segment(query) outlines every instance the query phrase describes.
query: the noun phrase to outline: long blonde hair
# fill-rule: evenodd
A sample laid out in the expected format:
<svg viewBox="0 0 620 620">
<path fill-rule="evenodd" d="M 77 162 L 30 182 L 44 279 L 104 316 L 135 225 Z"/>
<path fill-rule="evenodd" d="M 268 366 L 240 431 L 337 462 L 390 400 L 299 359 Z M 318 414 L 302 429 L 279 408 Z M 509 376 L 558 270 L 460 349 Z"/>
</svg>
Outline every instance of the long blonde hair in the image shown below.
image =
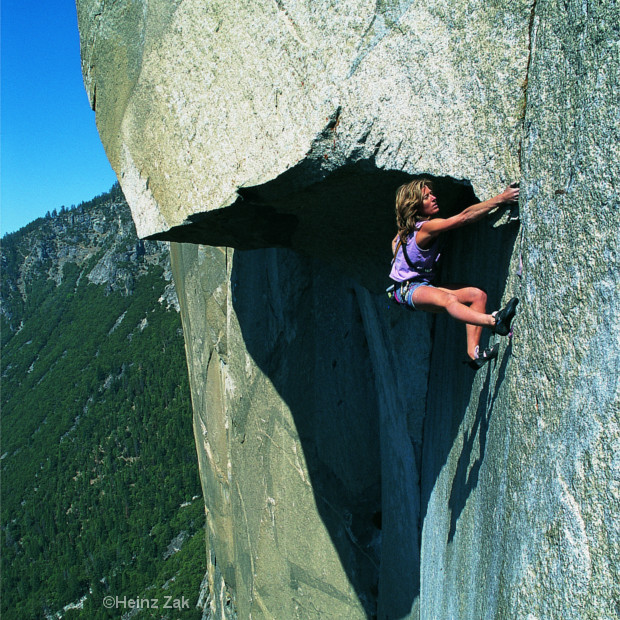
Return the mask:
<svg viewBox="0 0 620 620">
<path fill-rule="evenodd" d="M 398 231 L 398 235 L 403 246 L 406 246 L 408 236 L 413 233 L 416 222 L 426 218 L 420 215 L 419 211 L 423 201 L 423 190 L 425 186 L 432 191 L 432 181 L 423 178 L 414 180 L 399 187 L 396 193 L 396 220 Z"/>
</svg>

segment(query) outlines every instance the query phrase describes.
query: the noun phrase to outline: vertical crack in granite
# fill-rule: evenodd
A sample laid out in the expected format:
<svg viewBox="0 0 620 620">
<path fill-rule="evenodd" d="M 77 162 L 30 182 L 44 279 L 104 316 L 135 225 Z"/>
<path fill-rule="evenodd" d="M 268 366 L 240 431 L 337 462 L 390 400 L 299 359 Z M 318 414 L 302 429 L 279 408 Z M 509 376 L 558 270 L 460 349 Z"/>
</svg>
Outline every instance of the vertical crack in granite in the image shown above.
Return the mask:
<svg viewBox="0 0 620 620">
<path fill-rule="evenodd" d="M 536 15 L 536 8 L 537 0 L 534 0 L 531 7 L 528 31 L 528 51 L 525 75 L 522 86 L 522 100 L 520 113 L 522 117 L 522 125 L 521 138 L 519 142 L 518 153 L 518 157 L 521 170 L 522 168 L 522 158 L 523 142 L 526 130 L 526 118 L 528 95 L 528 88 L 530 68 L 536 35 L 535 21 Z"/>
</svg>

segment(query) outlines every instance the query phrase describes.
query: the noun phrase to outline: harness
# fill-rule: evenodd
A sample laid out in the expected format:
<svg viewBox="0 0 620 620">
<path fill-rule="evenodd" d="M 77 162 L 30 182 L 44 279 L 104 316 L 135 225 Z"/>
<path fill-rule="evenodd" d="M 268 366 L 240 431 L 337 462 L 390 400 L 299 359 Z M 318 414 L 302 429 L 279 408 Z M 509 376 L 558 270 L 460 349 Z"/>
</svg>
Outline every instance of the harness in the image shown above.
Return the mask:
<svg viewBox="0 0 620 620">
<path fill-rule="evenodd" d="M 386 293 L 389 300 L 400 306 L 401 304 L 396 297 L 396 291 L 399 290 L 401 299 L 405 299 L 407 293 L 409 289 L 412 284 L 412 280 L 408 280 L 400 283 L 395 283 L 391 285 L 386 289 Z"/>
</svg>

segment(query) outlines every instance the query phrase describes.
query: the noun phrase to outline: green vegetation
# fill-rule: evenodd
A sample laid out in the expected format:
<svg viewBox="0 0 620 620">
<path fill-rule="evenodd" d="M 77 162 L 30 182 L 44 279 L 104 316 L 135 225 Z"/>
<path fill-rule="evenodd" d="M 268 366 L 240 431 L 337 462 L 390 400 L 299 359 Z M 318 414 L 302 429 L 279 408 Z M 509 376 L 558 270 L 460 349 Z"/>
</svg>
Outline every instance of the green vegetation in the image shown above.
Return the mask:
<svg viewBox="0 0 620 620">
<path fill-rule="evenodd" d="M 91 284 L 86 276 L 109 247 L 92 247 L 92 255 L 81 263 L 64 262 L 60 283 L 48 275 L 56 269 L 57 257 L 42 255 L 26 273 L 22 269 L 34 237 L 44 244 L 50 218 L 44 218 L 3 239 L 2 256 L 2 480 L 2 618 L 41 618 L 85 597 L 82 608 L 61 612 L 65 618 L 117 618 L 130 609 L 105 609 L 101 601 L 109 594 L 120 599 L 159 598 L 158 614 L 146 608 L 136 616 L 200 618 L 195 607 L 205 567 L 204 515 L 193 437 L 191 406 L 179 313 L 166 309 L 159 301 L 165 286 L 162 267 L 154 261 L 139 263 L 139 274 L 132 277 L 130 291 Z M 189 599 L 189 608 L 166 615 L 165 600 Z M 109 195 L 75 209 L 104 209 L 117 197 Z M 86 233 L 78 227 L 66 227 L 67 246 L 77 243 Z M 164 559 L 170 543 L 182 532 L 185 539 L 179 551 Z M 74 209 L 57 216 L 68 221 Z M 131 261 L 124 261 L 122 269 L 132 269 Z"/>
</svg>

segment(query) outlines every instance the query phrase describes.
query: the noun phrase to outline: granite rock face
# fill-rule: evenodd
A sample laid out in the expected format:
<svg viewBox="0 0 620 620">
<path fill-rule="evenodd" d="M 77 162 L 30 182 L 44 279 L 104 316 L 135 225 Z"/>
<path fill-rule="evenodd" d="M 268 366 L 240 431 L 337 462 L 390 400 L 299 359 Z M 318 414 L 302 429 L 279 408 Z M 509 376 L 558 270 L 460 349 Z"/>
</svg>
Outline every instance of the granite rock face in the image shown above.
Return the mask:
<svg viewBox="0 0 620 620">
<path fill-rule="evenodd" d="M 208 518 L 209 598 L 217 617 L 382 618 L 611 618 L 618 614 L 620 477 L 618 272 L 620 11 L 614 2 L 532 2 L 318 2 L 258 1 L 254 3 L 77 0 L 84 77 L 104 143 L 143 237 L 173 241 L 172 264 L 183 318 L 194 409 L 196 440 Z M 445 215 L 498 192 L 511 180 L 521 181 L 520 223 L 503 214 L 453 234 L 444 260 L 443 279 L 483 285 L 494 308 L 515 294 L 521 301 L 513 339 L 502 341 L 498 362 L 475 375 L 458 361 L 464 356 L 464 327 L 444 318 L 392 309 L 378 292 L 387 284 L 395 188 L 406 179 L 421 175 L 432 177 Z"/>
<path fill-rule="evenodd" d="M 503 0 L 491 8 L 474 3 L 433 2 L 423 6 L 410 0 L 300 3 L 271 0 L 250 3 L 159 0 L 155 2 L 78 0 L 84 78 L 106 150 L 131 205 L 140 236 L 241 248 L 289 247 L 333 263 L 377 291 L 384 281 L 385 239 L 393 232 L 392 202 L 397 173 L 421 173 L 472 184 L 479 195 L 489 194 L 519 175 L 518 151 L 521 133 L 528 44 L 529 2 Z M 354 262 L 348 256 L 363 242 L 367 250 Z"/>
</svg>

